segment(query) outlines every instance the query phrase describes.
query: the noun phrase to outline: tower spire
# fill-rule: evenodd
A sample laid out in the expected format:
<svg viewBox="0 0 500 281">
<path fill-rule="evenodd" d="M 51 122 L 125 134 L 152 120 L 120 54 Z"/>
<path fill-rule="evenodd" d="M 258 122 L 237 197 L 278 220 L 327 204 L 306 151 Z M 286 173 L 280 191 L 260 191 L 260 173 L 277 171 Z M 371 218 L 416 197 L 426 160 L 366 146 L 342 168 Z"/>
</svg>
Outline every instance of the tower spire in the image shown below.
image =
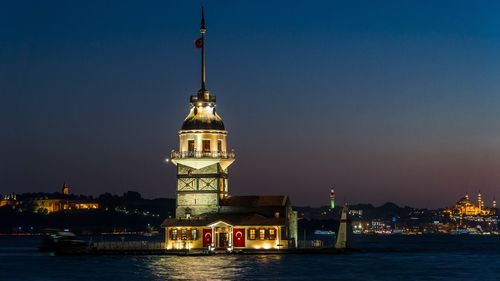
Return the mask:
<svg viewBox="0 0 500 281">
<path fill-rule="evenodd" d="M 205 65 L 205 38 L 206 28 L 205 23 L 204 8 L 202 5 L 201 14 L 201 23 L 200 25 L 201 43 L 201 88 L 199 94 L 200 98 L 207 98 L 209 97 L 205 97 L 206 86 Z"/>
</svg>

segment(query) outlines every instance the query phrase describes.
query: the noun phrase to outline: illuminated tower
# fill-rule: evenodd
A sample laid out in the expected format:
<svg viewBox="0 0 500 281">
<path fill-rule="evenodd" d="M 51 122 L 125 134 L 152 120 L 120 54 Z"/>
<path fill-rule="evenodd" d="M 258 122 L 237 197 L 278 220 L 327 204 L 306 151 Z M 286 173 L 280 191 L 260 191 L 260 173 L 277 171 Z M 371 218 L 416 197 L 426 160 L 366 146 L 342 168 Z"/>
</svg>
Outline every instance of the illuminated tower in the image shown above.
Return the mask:
<svg viewBox="0 0 500 281">
<path fill-rule="evenodd" d="M 496 208 L 496 201 L 494 197 L 493 199 L 492 206 L 495 210 Z"/>
<path fill-rule="evenodd" d="M 331 189 L 330 196 L 330 208 L 332 211 L 335 207 L 335 196 L 334 189 Z"/>
<path fill-rule="evenodd" d="M 64 182 L 62 189 L 63 196 L 64 195 L 69 195 L 70 193 L 69 186 L 65 183 Z"/>
<path fill-rule="evenodd" d="M 482 196 L 480 191 L 479 191 L 477 196 L 478 200 L 478 207 L 481 211 L 483 209 L 484 205 L 483 201 L 482 200 Z"/>
<path fill-rule="evenodd" d="M 346 203 L 342 209 L 342 210 L 340 223 L 337 235 L 337 238 L 335 246 L 336 249 L 343 249 L 347 248 L 347 219 L 348 207 Z"/>
<path fill-rule="evenodd" d="M 196 42 L 195 47 L 201 49 L 201 87 L 197 94 L 190 97 L 190 111 L 179 132 L 179 151 L 172 151 L 171 155 L 172 163 L 177 167 L 176 202 L 176 218 L 182 218 L 201 215 L 207 213 L 216 213 L 219 209 L 219 201 L 228 195 L 228 168 L 234 160 L 234 151 L 228 152 L 226 141 L 227 132 L 221 118 L 216 112 L 216 97 L 210 94 L 206 88 L 205 71 L 205 35 L 206 31 L 204 13 L 202 8 L 200 32 L 201 36 Z"/>
<path fill-rule="evenodd" d="M 469 201 L 469 197 L 468 192 L 466 192 L 465 197 L 466 200 Z"/>
</svg>

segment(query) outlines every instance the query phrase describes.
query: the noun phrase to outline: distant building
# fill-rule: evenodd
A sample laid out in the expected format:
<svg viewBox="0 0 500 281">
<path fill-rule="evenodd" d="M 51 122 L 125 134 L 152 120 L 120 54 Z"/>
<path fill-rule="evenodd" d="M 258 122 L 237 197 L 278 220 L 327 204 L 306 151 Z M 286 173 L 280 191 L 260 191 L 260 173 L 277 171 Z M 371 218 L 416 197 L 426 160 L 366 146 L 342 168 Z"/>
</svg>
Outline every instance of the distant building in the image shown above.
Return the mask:
<svg viewBox="0 0 500 281">
<path fill-rule="evenodd" d="M 64 211 L 81 210 L 90 210 L 99 208 L 99 203 L 93 200 L 76 198 L 71 196 L 70 189 L 68 185 L 64 182 L 62 189 L 62 196 L 35 198 L 33 201 L 34 212 L 45 213 L 51 213 Z"/>
<path fill-rule="evenodd" d="M 484 207 L 484 201 L 482 200 L 482 196 L 479 191 L 477 198 L 477 204 L 475 204 L 469 200 L 469 196 L 466 192 L 465 196 L 460 199 L 453 207 L 443 210 L 443 212 L 447 213 L 451 216 L 487 216 L 495 214 L 495 207 L 491 208 Z M 493 204 L 496 205 L 495 199 Z"/>
<path fill-rule="evenodd" d="M 17 198 L 16 194 L 12 193 L 13 194 L 1 195 L 0 196 L 0 207 L 7 206 L 15 206 L 19 204 L 19 202 L 17 199 Z"/>
<path fill-rule="evenodd" d="M 363 210 L 359 210 L 351 209 L 353 210 L 349 210 L 349 215 L 352 216 L 357 216 L 362 217 L 363 215 Z"/>
<path fill-rule="evenodd" d="M 392 232 L 390 224 L 383 221 L 379 219 L 375 219 L 371 221 L 371 231 L 378 234 L 389 234 Z"/>
<path fill-rule="evenodd" d="M 226 140 L 227 133 L 221 118 L 216 111 L 216 99 L 205 87 L 205 73 L 204 38 L 206 31 L 203 14 L 200 30 L 201 38 L 196 41 L 196 47 L 202 50 L 202 71 L 201 88 L 198 93 L 190 98 L 191 108 L 179 133 L 180 142 L 179 151 L 172 151 L 171 159 L 177 170 L 176 201 L 177 206 L 175 218 L 166 218 L 162 224 L 165 229 L 165 242 L 167 249 L 210 249 L 233 250 L 250 248 L 255 249 L 279 249 L 297 246 L 297 213 L 292 210 L 289 196 L 233 196 L 228 193 L 228 168 L 235 160 L 234 150 L 228 151 Z"/>
<path fill-rule="evenodd" d="M 62 191 L 63 195 L 68 195 L 70 194 L 70 190 L 68 185 L 65 183 L 63 185 Z"/>
</svg>

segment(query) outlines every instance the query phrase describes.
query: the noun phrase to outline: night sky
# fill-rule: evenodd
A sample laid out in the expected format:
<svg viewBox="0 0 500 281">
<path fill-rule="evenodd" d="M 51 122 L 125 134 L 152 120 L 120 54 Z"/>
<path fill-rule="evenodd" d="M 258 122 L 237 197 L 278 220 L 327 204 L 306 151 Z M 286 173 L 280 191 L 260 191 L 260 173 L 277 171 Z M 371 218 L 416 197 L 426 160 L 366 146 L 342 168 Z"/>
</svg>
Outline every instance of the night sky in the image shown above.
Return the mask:
<svg viewBox="0 0 500 281">
<path fill-rule="evenodd" d="M 3 1 L 0 5 L 0 193 L 56 192 L 65 180 L 76 194 L 120 193 L 135 189 L 147 197 L 175 197 L 175 167 L 164 160 L 172 149 L 178 149 L 178 131 L 189 109 L 189 97 L 199 89 L 199 51 L 193 47 L 198 36 L 200 5 L 205 5 L 207 20 L 207 88 L 218 98 L 217 108 L 228 130 L 228 146 L 235 149 L 237 159 L 230 169 L 229 192 L 236 195 L 289 194 L 294 205 L 327 205 L 330 187 L 334 185 L 339 202 L 382 204 L 387 201 L 419 207 L 438 207 L 451 205 L 468 190 L 473 199 L 480 188 L 488 206 L 495 195 L 500 199 L 500 6 L 496 1 L 260 1 Z"/>
</svg>

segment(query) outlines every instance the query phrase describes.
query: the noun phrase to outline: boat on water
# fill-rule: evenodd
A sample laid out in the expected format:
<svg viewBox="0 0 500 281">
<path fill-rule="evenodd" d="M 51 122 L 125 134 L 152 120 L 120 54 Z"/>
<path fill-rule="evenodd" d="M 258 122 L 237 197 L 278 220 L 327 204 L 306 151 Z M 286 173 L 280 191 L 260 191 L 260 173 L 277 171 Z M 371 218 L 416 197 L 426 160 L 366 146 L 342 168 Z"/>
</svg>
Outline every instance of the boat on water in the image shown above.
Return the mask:
<svg viewBox="0 0 500 281">
<path fill-rule="evenodd" d="M 451 230 L 450 234 L 453 235 L 459 235 L 470 234 L 470 231 L 468 229 L 462 228 L 456 228 L 458 229 Z"/>
<path fill-rule="evenodd" d="M 64 252 L 73 253 L 82 253 L 88 250 L 88 246 L 85 241 L 77 239 L 75 234 L 71 232 L 67 231 L 63 231 L 56 229 L 45 229 L 43 237 L 42 242 L 39 248 L 40 251 L 45 252 L 51 252 L 66 253 Z"/>
<path fill-rule="evenodd" d="M 325 235 L 334 236 L 336 233 L 334 231 L 328 230 L 315 230 L 314 234 L 317 235 Z"/>
</svg>

